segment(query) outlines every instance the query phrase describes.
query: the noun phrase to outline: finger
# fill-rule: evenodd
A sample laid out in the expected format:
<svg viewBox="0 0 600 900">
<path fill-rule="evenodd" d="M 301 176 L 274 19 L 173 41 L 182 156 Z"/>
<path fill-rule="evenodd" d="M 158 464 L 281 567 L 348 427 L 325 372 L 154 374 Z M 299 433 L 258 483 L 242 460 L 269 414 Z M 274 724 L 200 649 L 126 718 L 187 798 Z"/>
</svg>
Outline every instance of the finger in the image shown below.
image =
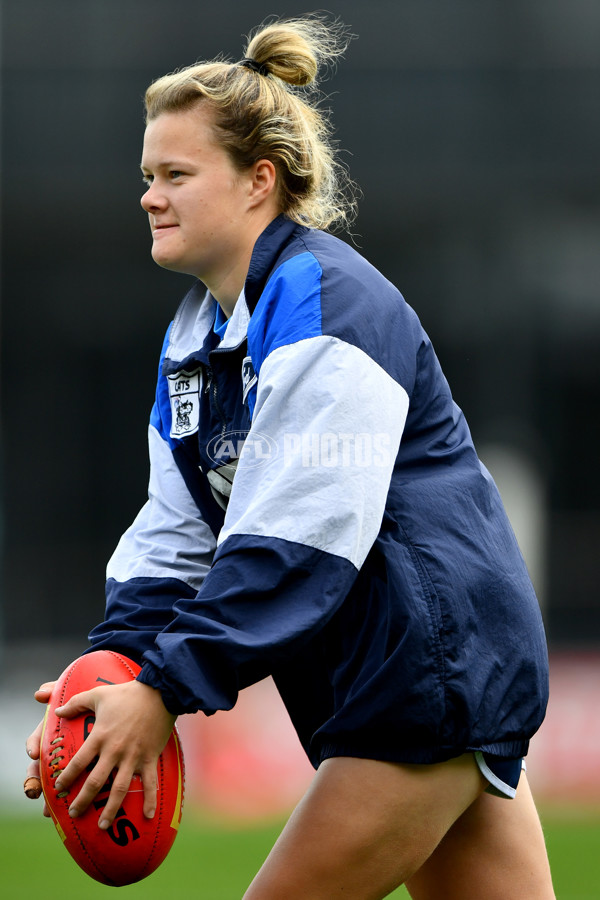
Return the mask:
<svg viewBox="0 0 600 900">
<path fill-rule="evenodd" d="M 133 772 L 128 769 L 121 768 L 115 775 L 108 799 L 100 814 L 98 825 L 103 830 L 110 828 L 123 804 L 127 793 L 130 787 Z"/>
<path fill-rule="evenodd" d="M 62 718 L 72 718 L 86 711 L 95 711 L 96 707 L 95 696 L 95 690 L 81 692 L 72 696 L 65 704 L 55 709 L 55 714 Z"/>
<path fill-rule="evenodd" d="M 33 761 L 28 764 L 26 771 L 26 777 L 40 777 L 40 767 L 38 761 Z"/>
<path fill-rule="evenodd" d="M 34 693 L 34 696 L 37 701 L 41 703 L 47 703 L 50 697 L 52 691 L 56 683 L 55 681 L 43 683 Z"/>
<path fill-rule="evenodd" d="M 104 794 L 112 780 L 111 775 L 113 768 L 110 764 L 99 760 L 95 765 L 86 779 L 78 794 L 72 801 L 69 808 L 69 814 L 72 818 L 76 818 L 82 815 L 95 800 L 100 791 Z M 100 806 L 104 807 L 104 799 L 103 797 Z M 59 786 L 64 790 L 64 782 Z M 119 808 L 120 804 L 115 811 L 115 815 Z"/>
<path fill-rule="evenodd" d="M 34 760 L 39 759 L 40 751 L 41 739 L 43 728 L 43 719 L 38 725 L 33 733 L 26 739 L 26 751 L 29 757 Z"/>
<path fill-rule="evenodd" d="M 24 792 L 28 799 L 38 799 L 42 793 L 42 786 L 39 774 L 39 767 L 37 764 L 33 763 L 27 767 L 27 774 L 24 783 Z"/>
<path fill-rule="evenodd" d="M 152 819 L 155 815 L 157 804 L 158 781 L 157 772 L 157 763 L 147 765 L 143 770 L 142 775 L 142 781 L 144 793 L 144 800 L 143 811 L 146 818 Z"/>
<path fill-rule="evenodd" d="M 29 799 L 37 799 L 42 792 L 41 781 L 39 773 L 39 763 L 35 761 L 29 764 L 26 771 L 27 776 L 24 783 L 24 792 Z M 43 809 L 42 812 L 44 816 L 50 818 L 51 814 L 44 797 Z"/>
<path fill-rule="evenodd" d="M 93 765 L 93 772 L 97 767 L 95 760 L 99 753 L 99 746 L 93 739 L 93 733 L 83 744 L 67 765 L 60 773 L 57 778 L 55 784 L 56 791 L 68 791 L 80 775 L 87 769 Z M 112 764 L 107 770 L 107 776 L 111 772 Z M 100 768 L 95 776 L 100 777 Z M 103 771 L 107 766 L 102 766 Z"/>
</svg>

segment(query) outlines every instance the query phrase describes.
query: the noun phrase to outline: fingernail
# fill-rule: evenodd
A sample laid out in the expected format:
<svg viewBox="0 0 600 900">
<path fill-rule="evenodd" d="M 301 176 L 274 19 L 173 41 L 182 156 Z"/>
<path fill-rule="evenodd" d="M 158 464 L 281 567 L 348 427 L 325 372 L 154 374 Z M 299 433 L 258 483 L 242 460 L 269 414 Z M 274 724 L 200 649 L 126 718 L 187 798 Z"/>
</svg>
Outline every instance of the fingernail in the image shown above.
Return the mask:
<svg viewBox="0 0 600 900">
<path fill-rule="evenodd" d="M 28 748 L 26 748 L 26 751 L 28 755 L 32 758 L 32 750 Z"/>
<path fill-rule="evenodd" d="M 69 812 L 69 816 L 73 818 L 77 817 L 78 813 L 78 811 L 76 807 L 72 805 L 69 809 L 68 812 Z"/>
<path fill-rule="evenodd" d="M 100 819 L 99 824 L 99 828 L 103 830 L 107 830 L 110 826 L 109 820 L 105 819 Z"/>
<path fill-rule="evenodd" d="M 55 783 L 55 788 L 58 792 L 59 791 L 62 789 L 62 784 L 60 781 L 60 779 L 57 779 Z"/>
<path fill-rule="evenodd" d="M 62 707 L 57 707 L 55 710 L 55 714 L 56 714 L 60 715 L 62 712 L 63 711 L 63 707 L 61 706 Z"/>
</svg>

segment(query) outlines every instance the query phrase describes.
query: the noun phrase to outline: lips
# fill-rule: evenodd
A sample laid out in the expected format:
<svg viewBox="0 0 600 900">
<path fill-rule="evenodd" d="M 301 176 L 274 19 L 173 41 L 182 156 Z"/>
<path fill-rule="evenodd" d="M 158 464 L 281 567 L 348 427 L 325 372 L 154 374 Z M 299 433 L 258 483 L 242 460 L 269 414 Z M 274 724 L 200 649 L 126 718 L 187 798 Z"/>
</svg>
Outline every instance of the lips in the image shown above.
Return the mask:
<svg viewBox="0 0 600 900">
<path fill-rule="evenodd" d="M 178 227 L 177 223 L 162 223 L 160 224 L 155 224 L 152 228 L 152 232 L 154 236 L 158 236 L 163 235 Z"/>
</svg>

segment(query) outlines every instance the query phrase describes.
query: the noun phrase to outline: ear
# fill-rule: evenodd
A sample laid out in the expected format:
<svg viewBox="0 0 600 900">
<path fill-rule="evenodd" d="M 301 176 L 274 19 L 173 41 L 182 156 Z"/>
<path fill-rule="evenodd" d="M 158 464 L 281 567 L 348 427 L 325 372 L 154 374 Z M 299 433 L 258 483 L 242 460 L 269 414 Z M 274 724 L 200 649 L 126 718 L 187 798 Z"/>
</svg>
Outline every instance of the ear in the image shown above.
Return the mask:
<svg viewBox="0 0 600 900">
<path fill-rule="evenodd" d="M 251 172 L 251 178 L 249 198 L 250 205 L 254 207 L 261 205 L 264 201 L 276 196 L 277 180 L 277 173 L 274 165 L 269 159 L 260 159 L 253 166 Z"/>
</svg>

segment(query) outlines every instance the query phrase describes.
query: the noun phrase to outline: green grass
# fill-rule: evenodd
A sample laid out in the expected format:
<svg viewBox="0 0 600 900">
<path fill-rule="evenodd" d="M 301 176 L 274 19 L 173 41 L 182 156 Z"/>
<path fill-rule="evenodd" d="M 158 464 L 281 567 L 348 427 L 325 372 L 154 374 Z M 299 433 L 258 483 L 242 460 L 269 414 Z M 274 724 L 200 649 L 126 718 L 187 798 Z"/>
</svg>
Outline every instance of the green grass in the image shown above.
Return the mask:
<svg viewBox="0 0 600 900">
<path fill-rule="evenodd" d="M 141 883 L 119 889 L 118 896 L 126 900 L 130 898 L 161 899 L 175 897 L 179 900 L 239 900 L 278 833 L 280 827 L 272 825 L 238 828 L 200 820 L 188 809 L 172 851 L 158 871 Z M 115 889 L 98 884 L 82 873 L 64 849 L 51 823 L 41 818 L 0 817 L 0 883 L 3 896 L 12 900 L 29 900 L 38 896 L 48 900 L 67 900 L 74 897 L 89 898 L 116 896 Z M 598 900 L 600 893 L 600 811 L 567 813 L 551 810 L 542 815 L 553 871 L 557 897 L 561 900 Z M 399 900 L 408 896 L 403 888 L 391 895 Z"/>
</svg>

